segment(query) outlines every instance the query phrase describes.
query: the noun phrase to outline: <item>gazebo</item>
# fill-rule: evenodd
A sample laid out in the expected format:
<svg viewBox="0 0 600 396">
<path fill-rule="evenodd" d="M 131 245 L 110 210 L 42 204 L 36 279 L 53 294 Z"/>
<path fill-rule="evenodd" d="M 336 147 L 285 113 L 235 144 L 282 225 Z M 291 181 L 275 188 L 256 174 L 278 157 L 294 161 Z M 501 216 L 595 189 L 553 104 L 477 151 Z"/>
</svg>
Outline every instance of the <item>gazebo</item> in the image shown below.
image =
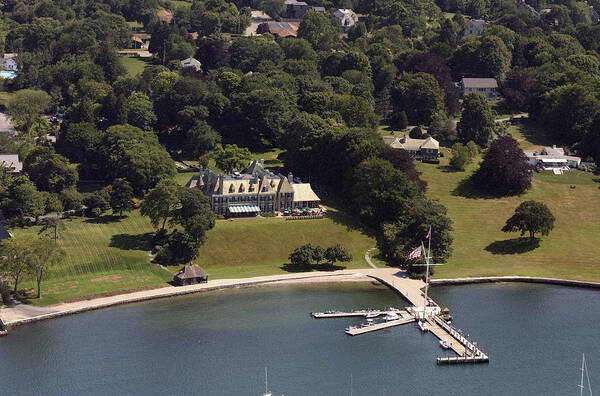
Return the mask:
<svg viewBox="0 0 600 396">
<path fill-rule="evenodd" d="M 200 267 L 195 264 L 193 265 L 187 265 L 182 268 L 174 274 L 173 280 L 176 285 L 181 286 L 190 285 L 207 282 L 208 278 L 208 274 Z"/>
</svg>

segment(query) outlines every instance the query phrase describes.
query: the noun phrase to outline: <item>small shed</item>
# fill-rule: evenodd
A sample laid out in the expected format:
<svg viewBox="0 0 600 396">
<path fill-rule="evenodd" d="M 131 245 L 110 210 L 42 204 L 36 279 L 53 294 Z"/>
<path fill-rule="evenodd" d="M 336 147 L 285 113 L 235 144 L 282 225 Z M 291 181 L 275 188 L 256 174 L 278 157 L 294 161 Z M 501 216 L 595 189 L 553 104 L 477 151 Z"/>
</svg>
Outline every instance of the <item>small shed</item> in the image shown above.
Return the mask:
<svg viewBox="0 0 600 396">
<path fill-rule="evenodd" d="M 193 265 L 187 265 L 174 274 L 173 280 L 176 285 L 181 286 L 197 284 L 207 282 L 208 278 L 208 274 L 200 267 L 195 264 Z"/>
</svg>

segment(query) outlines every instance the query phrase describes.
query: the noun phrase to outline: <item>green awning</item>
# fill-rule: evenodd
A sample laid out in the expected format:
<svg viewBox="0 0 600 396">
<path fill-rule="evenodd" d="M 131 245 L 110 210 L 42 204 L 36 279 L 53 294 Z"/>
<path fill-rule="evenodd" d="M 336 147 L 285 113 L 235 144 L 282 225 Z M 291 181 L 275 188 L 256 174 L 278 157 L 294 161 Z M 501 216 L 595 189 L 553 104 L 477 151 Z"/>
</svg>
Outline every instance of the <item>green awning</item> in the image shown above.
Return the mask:
<svg viewBox="0 0 600 396">
<path fill-rule="evenodd" d="M 241 213 L 256 213 L 260 212 L 260 208 L 258 206 L 252 205 L 230 205 L 232 206 L 228 206 L 228 211 L 231 213 L 236 213 L 234 214 Z"/>
</svg>

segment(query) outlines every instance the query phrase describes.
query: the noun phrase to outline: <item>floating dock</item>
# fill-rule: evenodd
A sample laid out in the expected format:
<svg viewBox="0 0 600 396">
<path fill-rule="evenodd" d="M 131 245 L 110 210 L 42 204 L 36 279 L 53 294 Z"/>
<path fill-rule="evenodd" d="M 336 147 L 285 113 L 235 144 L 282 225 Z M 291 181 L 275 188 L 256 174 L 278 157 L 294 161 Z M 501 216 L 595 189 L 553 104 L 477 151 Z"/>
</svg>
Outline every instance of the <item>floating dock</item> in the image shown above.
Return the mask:
<svg viewBox="0 0 600 396">
<path fill-rule="evenodd" d="M 472 364 L 481 363 L 489 363 L 489 358 L 486 356 L 478 356 L 474 357 L 437 357 L 437 364 L 440 365 L 462 364 L 466 364 L 468 363 Z"/>
<path fill-rule="evenodd" d="M 416 321 L 414 317 L 409 318 L 403 318 L 395 320 L 388 321 L 380 323 L 376 323 L 365 326 L 355 327 L 350 327 L 345 330 L 346 334 L 353 336 L 384 329 L 406 324 Z"/>
<path fill-rule="evenodd" d="M 381 315 L 385 315 L 392 312 L 399 314 L 408 312 L 395 308 L 391 308 L 386 310 L 357 310 L 349 312 L 334 311 L 316 312 L 312 312 L 311 315 L 315 318 L 328 318 L 351 317 L 377 317 Z"/>
</svg>

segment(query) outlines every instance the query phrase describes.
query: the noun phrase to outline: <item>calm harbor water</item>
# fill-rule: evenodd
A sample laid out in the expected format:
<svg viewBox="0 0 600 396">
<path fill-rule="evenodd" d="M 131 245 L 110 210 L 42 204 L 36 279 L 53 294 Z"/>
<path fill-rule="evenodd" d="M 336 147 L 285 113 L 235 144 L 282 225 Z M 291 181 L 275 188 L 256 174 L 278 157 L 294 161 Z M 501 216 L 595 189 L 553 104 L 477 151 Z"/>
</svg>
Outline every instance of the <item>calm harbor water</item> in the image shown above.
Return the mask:
<svg viewBox="0 0 600 396">
<path fill-rule="evenodd" d="M 8 337 L 0 338 L 0 395 L 51 395 L 74 394 L 97 395 L 135 394 L 154 395 L 260 395 L 264 390 L 264 366 L 269 369 L 269 387 L 275 395 L 349 395 L 352 374 L 354 395 L 518 395 L 576 395 L 580 377 L 581 351 L 586 353 L 593 387 L 600 389 L 600 291 L 544 285 L 507 284 L 434 287 L 431 293 L 436 302 L 451 307 L 455 325 L 469 333 L 491 357 L 490 365 L 436 367 L 435 356 L 443 353 L 433 335 L 421 335 L 413 324 L 355 337 L 345 336 L 345 326 L 361 323 L 361 318 L 312 320 L 309 311 L 371 307 L 404 306 L 404 302 L 386 288 L 368 283 L 335 285 L 292 285 L 216 292 L 125 306 L 27 325 L 13 330 Z"/>
</svg>

